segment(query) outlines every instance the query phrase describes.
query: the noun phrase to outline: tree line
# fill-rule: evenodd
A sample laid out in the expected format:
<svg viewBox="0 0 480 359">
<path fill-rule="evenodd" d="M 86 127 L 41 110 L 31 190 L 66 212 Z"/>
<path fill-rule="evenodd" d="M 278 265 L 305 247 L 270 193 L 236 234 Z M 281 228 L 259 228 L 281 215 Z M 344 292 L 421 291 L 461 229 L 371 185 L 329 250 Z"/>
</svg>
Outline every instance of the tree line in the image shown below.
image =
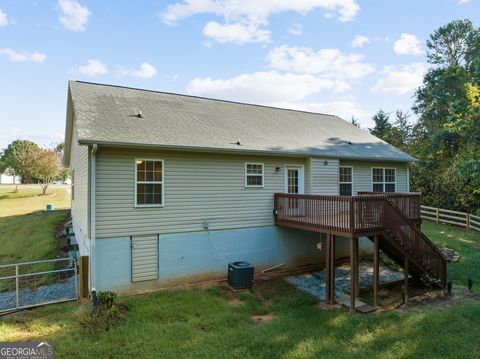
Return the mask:
<svg viewBox="0 0 480 359">
<path fill-rule="evenodd" d="M 374 135 L 399 148 L 417 158 L 418 162 L 411 166 L 411 190 L 422 193 L 423 203 L 432 206 L 480 214 L 480 29 L 475 27 L 470 20 L 455 20 L 441 27 L 432 33 L 426 43 L 427 52 L 426 57 L 429 67 L 423 79 L 423 83 L 415 92 L 412 110 L 418 119 L 411 121 L 409 113 L 399 110 L 393 115 L 381 110 L 373 117 L 375 126 L 369 130 Z"/>
<path fill-rule="evenodd" d="M 26 140 L 15 140 L 0 152 L 0 173 L 6 173 L 14 177 L 18 176 L 22 178 L 22 183 L 28 183 L 37 182 L 41 185 L 43 194 L 45 195 L 49 186 L 53 180 L 60 180 L 64 182 L 70 177 L 70 171 L 62 165 L 63 151 L 64 147 L 63 143 L 47 148 L 41 147 L 32 141 Z"/>
</svg>

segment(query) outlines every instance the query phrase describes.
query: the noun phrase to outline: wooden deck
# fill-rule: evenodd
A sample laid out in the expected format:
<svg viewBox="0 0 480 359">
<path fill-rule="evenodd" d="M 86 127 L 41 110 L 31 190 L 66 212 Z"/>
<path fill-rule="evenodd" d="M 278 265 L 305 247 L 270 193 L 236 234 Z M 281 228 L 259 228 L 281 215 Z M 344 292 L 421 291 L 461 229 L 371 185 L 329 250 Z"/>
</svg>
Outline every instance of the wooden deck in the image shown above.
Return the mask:
<svg viewBox="0 0 480 359">
<path fill-rule="evenodd" d="M 445 287 L 447 278 L 447 263 L 445 257 L 421 230 L 420 193 L 361 193 L 356 196 L 331 196 L 276 193 L 274 197 L 274 216 L 276 225 L 297 228 L 326 234 L 326 291 L 327 303 L 334 304 L 335 242 L 337 236 L 350 238 L 350 261 L 352 272 L 351 308 L 355 311 L 355 298 L 358 294 L 358 237 L 367 236 L 374 242 L 374 300 L 377 304 L 378 284 L 379 250 L 387 254 L 405 269 L 405 288 L 407 288 L 409 273 L 420 279 L 433 279 L 440 287 Z"/>
<path fill-rule="evenodd" d="M 277 193 L 275 197 L 274 211 L 276 225 L 285 226 L 349 237 L 370 236 L 384 231 L 388 204 L 384 199 L 389 198 L 412 222 L 418 225 L 421 223 L 420 212 L 420 194 L 414 193 L 371 194 L 363 193 L 357 196 L 339 196 L 305 195 Z"/>
</svg>

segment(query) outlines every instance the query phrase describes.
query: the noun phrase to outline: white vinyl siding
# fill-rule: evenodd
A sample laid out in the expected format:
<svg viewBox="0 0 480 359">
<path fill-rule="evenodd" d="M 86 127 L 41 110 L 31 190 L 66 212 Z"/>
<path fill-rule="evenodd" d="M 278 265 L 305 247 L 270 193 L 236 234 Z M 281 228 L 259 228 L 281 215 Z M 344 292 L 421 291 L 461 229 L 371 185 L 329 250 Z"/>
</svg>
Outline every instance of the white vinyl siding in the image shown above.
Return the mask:
<svg viewBox="0 0 480 359">
<path fill-rule="evenodd" d="M 340 164 L 342 166 L 353 166 L 353 193 L 354 195 L 360 192 L 372 192 L 373 187 L 372 176 L 372 168 L 388 168 L 395 169 L 395 178 L 396 182 L 395 189 L 396 192 L 408 192 L 408 178 L 407 163 L 385 162 L 350 161 L 342 160 Z"/>
<path fill-rule="evenodd" d="M 311 158 L 310 161 L 310 169 L 308 172 L 310 183 L 307 187 L 311 194 L 339 195 L 338 174 L 339 160 L 333 159 Z"/>
<path fill-rule="evenodd" d="M 72 130 L 72 137 L 71 150 L 70 165 L 74 178 L 74 195 L 72 192 L 71 210 L 73 227 L 79 246 L 80 253 L 84 255 L 88 254 L 89 248 L 87 241 L 88 233 L 88 206 L 89 190 L 88 151 L 88 147 L 79 145 L 78 142 L 77 128 L 75 122 L 74 122 Z"/>
<path fill-rule="evenodd" d="M 256 227 L 273 225 L 273 193 L 284 192 L 284 164 L 305 165 L 304 158 L 292 158 L 255 156 L 255 163 L 264 163 L 264 188 L 245 188 L 245 163 L 253 162 L 252 156 L 166 151 L 152 151 L 106 148 L 100 146 L 97 152 L 96 215 L 96 232 L 98 238 L 128 236 L 132 235 L 178 233 L 204 230 L 204 221 L 208 222 L 210 230 Z M 135 173 L 133 164 L 136 158 L 164 159 L 164 207 L 135 207 L 134 189 Z M 275 170 L 280 166 L 280 172 Z"/>
</svg>

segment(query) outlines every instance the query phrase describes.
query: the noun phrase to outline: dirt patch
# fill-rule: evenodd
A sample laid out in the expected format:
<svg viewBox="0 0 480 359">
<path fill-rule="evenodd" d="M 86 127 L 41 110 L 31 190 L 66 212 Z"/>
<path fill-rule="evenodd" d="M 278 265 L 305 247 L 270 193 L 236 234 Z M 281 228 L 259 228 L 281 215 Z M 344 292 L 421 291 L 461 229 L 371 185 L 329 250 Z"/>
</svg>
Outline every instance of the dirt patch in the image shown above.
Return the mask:
<svg viewBox="0 0 480 359">
<path fill-rule="evenodd" d="M 274 319 L 275 317 L 276 316 L 272 313 L 266 313 L 268 314 L 260 315 L 254 315 L 251 317 L 252 321 L 256 322 L 257 323 L 263 323 L 268 322 Z"/>
<path fill-rule="evenodd" d="M 469 291 L 466 287 L 460 287 L 452 292 L 452 294 L 447 294 L 443 291 L 439 290 L 440 291 L 427 292 L 416 296 L 410 299 L 406 304 L 402 304 L 397 307 L 396 310 L 402 312 L 408 312 L 422 310 L 428 308 L 435 308 L 439 309 L 443 308 L 447 308 L 458 305 L 476 302 L 480 301 L 480 294 Z"/>
<path fill-rule="evenodd" d="M 322 310 L 327 310 L 340 309 L 341 307 L 342 306 L 338 304 L 334 304 L 332 305 L 323 303 L 319 303 L 315 306 L 318 308 Z"/>
<path fill-rule="evenodd" d="M 58 222 L 55 228 L 56 250 L 56 256 L 60 258 L 67 257 L 68 257 L 69 247 L 68 239 L 67 236 L 64 231 L 64 227 L 66 223 L 71 219 L 68 218 L 64 221 Z"/>
<path fill-rule="evenodd" d="M 237 298 L 232 298 L 227 301 L 227 302 L 230 306 L 235 307 L 237 307 L 245 304 L 245 303 Z"/>
</svg>

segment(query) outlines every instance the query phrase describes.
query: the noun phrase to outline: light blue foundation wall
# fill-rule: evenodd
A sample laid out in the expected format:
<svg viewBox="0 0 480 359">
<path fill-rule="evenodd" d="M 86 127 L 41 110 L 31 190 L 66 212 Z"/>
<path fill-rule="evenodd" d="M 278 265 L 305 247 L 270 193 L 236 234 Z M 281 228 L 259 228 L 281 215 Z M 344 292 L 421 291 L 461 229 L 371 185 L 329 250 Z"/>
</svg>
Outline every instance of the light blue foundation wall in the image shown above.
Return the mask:
<svg viewBox="0 0 480 359">
<path fill-rule="evenodd" d="M 177 281 L 195 281 L 199 280 L 217 278 L 226 276 L 228 263 L 234 261 L 247 261 L 253 264 L 258 270 L 283 263 L 288 268 L 304 265 L 324 263 L 325 251 L 317 249 L 317 243 L 324 238 L 322 234 L 293 229 L 276 227 L 264 227 L 232 230 L 210 231 L 165 235 L 160 235 L 159 246 L 159 275 L 158 284 Z M 96 257 L 95 261 L 96 283 L 96 290 L 112 290 L 125 291 L 132 290 L 131 275 L 131 263 L 130 240 L 129 236 L 121 238 L 101 238 L 96 240 Z M 336 250 L 337 257 L 348 256 L 349 250 L 349 240 L 338 238 Z"/>
</svg>

